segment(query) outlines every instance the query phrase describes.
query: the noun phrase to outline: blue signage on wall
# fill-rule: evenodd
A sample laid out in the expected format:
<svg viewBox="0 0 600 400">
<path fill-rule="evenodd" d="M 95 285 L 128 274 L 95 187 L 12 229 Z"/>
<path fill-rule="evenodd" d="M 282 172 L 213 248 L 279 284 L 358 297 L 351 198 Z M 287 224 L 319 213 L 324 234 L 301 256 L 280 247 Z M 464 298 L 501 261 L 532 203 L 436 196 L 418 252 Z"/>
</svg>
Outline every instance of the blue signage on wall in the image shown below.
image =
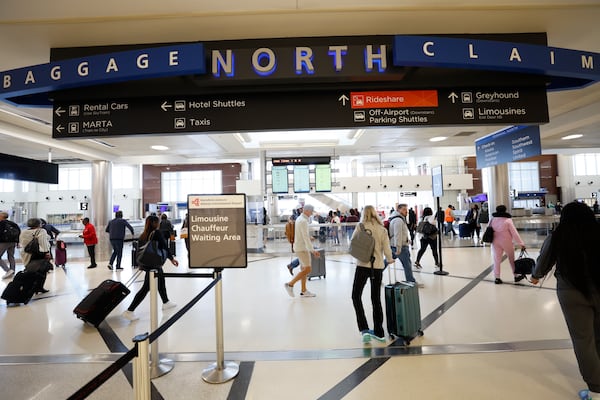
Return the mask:
<svg viewBox="0 0 600 400">
<path fill-rule="evenodd" d="M 1 72 L 0 99 L 71 88 L 161 77 L 199 74 L 203 74 L 207 71 L 204 59 L 204 46 L 200 43 L 191 43 L 141 49 L 103 54 L 54 62 Z"/>
<path fill-rule="evenodd" d="M 478 169 L 521 160 L 541 154 L 540 130 L 538 126 L 513 126 L 496 132 L 475 141 L 477 166 Z"/>
<path fill-rule="evenodd" d="M 533 74 L 575 79 L 579 82 L 578 86 L 583 86 L 600 80 L 600 54 L 598 53 L 537 45 L 486 40 L 478 40 L 466 38 L 456 38 L 429 36 L 399 36 L 394 37 L 393 60 L 394 66 L 412 66 L 494 70 L 508 72 Z M 573 81 L 558 80 L 548 89 L 559 89 L 573 86 Z"/>
</svg>

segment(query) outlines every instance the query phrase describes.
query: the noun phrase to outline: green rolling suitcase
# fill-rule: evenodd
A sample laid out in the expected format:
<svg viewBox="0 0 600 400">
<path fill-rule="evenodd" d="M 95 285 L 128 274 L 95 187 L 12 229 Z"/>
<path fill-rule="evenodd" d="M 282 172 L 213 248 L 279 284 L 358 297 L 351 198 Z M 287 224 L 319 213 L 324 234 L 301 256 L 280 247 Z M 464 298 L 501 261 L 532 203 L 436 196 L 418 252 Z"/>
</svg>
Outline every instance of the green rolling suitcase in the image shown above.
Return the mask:
<svg viewBox="0 0 600 400">
<path fill-rule="evenodd" d="M 417 285 L 407 282 L 397 282 L 385 286 L 385 301 L 387 325 L 388 333 L 393 337 L 397 337 L 403 339 L 405 345 L 409 345 L 411 340 L 418 336 L 422 336 L 420 305 Z"/>
</svg>

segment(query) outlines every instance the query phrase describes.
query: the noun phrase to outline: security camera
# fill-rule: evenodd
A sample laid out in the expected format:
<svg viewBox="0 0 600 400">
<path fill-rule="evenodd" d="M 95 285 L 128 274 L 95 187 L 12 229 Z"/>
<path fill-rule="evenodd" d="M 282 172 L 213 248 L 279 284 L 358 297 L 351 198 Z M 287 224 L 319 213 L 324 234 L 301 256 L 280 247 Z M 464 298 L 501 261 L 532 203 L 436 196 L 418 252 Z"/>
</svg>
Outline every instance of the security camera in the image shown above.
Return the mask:
<svg viewBox="0 0 600 400">
<path fill-rule="evenodd" d="M 46 196 L 45 198 L 46 200 L 50 200 L 50 197 Z"/>
<path fill-rule="evenodd" d="M 83 200 L 85 200 L 89 199 L 88 198 L 87 194 L 86 196 L 85 194 L 83 198 L 85 199 Z"/>
<path fill-rule="evenodd" d="M 369 185 L 368 184 L 367 189 L 370 189 L 372 187 Z"/>
<path fill-rule="evenodd" d="M 417 183 L 416 186 L 417 188 L 420 187 L 420 184 Z"/>
<path fill-rule="evenodd" d="M 74 196 L 73 194 L 71 197 L 72 200 L 75 200 L 76 198 L 75 194 Z"/>
<path fill-rule="evenodd" d="M 588 184 L 589 185 L 593 185 L 594 182 L 593 181 L 589 181 Z"/>
<path fill-rule="evenodd" d="M 401 184 L 400 183 L 399 188 L 403 188 L 403 185 Z"/>
<path fill-rule="evenodd" d="M 123 194 L 122 196 L 123 198 L 127 198 L 127 194 Z"/>
<path fill-rule="evenodd" d="M 383 188 L 386 189 L 387 187 L 387 185 L 383 185 Z"/>
<path fill-rule="evenodd" d="M 451 187 L 452 185 L 452 183 L 448 183 L 448 185 L 446 186 Z"/>
<path fill-rule="evenodd" d="M 580 183 L 580 181 L 576 181 L 575 184 L 575 185 L 579 185 Z"/>
<path fill-rule="evenodd" d="M 346 190 L 346 186 L 343 186 L 343 190 Z"/>
<path fill-rule="evenodd" d="M 61 196 L 57 198 L 59 199 L 58 200 L 62 201 L 63 199 L 63 197 Z"/>
</svg>

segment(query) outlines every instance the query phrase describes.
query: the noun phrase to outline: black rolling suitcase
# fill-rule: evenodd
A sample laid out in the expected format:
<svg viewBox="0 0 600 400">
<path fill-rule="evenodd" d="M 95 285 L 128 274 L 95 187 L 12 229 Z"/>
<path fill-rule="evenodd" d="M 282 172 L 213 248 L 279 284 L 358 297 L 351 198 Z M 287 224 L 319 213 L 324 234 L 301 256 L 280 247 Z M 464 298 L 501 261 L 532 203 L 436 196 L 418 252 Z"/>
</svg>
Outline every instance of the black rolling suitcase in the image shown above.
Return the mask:
<svg viewBox="0 0 600 400">
<path fill-rule="evenodd" d="M 471 226 L 467 223 L 462 223 L 458 225 L 459 235 L 460 238 L 471 238 L 471 235 L 472 231 Z"/>
<path fill-rule="evenodd" d="M 16 274 L 11 282 L 8 283 L 0 298 L 5 300 L 10 304 L 15 304 L 20 303 L 27 304 L 35 293 L 36 288 L 42 288 L 42 282 L 45 278 L 45 272 L 43 275 L 39 272 L 27 271 L 21 271 Z"/>
<path fill-rule="evenodd" d="M 106 317 L 130 292 L 128 288 L 120 282 L 110 280 L 106 280 L 94 289 L 75 307 L 73 311 L 79 319 L 92 324 L 97 327 Z"/>
<path fill-rule="evenodd" d="M 412 339 L 418 336 L 422 336 L 420 305 L 417 285 L 410 282 L 398 282 L 392 283 L 391 278 L 391 273 L 389 270 L 390 280 L 390 284 L 387 284 L 384 289 L 385 295 L 385 308 L 388 333 L 393 337 L 398 337 L 403 339 L 405 345 L 409 345 Z"/>
</svg>

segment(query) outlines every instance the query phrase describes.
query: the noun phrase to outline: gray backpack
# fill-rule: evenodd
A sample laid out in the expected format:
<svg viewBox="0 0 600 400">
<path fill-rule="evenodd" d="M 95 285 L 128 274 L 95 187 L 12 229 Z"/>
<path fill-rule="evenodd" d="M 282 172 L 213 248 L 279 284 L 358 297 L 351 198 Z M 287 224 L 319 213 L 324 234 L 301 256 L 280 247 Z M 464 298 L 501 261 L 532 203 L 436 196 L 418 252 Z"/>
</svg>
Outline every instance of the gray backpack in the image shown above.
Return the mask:
<svg viewBox="0 0 600 400">
<path fill-rule="evenodd" d="M 372 262 L 374 259 L 375 240 L 372 235 L 372 232 L 364 227 L 362 223 L 359 224 L 359 229 L 353 236 L 350 243 L 349 252 L 353 257 L 360 261 L 365 262 Z"/>
</svg>

